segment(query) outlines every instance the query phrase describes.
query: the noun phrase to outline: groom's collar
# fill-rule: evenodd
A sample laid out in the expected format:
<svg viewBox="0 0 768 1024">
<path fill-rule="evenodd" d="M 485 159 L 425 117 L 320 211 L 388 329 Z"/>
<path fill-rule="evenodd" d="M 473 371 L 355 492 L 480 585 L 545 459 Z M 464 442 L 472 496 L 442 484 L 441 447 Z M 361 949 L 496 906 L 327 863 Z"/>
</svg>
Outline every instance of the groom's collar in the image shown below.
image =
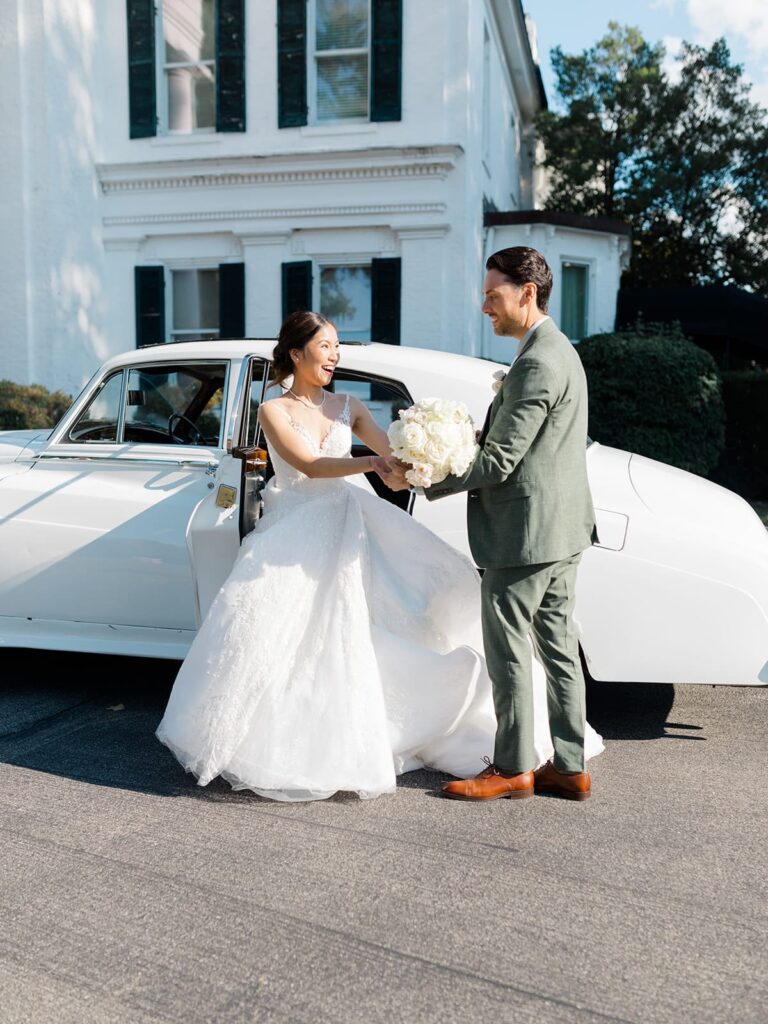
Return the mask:
<svg viewBox="0 0 768 1024">
<path fill-rule="evenodd" d="M 550 319 L 549 314 L 544 314 L 528 328 L 520 342 L 517 354 L 513 363 L 519 358 L 523 351 L 531 340 L 534 334 L 540 326 Z"/>
<path fill-rule="evenodd" d="M 548 314 L 544 314 L 529 327 L 521 341 L 521 348 L 529 341 L 533 334 L 538 328 L 543 323 L 550 318 Z"/>
</svg>

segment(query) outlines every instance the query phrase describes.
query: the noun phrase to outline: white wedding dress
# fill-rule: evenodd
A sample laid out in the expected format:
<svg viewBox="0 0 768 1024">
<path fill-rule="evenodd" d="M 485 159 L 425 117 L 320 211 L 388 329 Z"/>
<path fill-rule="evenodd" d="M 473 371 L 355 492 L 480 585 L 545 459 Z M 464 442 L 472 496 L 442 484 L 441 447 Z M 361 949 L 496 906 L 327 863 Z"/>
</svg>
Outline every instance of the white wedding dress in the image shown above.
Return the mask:
<svg viewBox="0 0 768 1024">
<path fill-rule="evenodd" d="M 341 790 L 372 797 L 395 790 L 396 774 L 426 766 L 464 778 L 476 774 L 493 755 L 495 724 L 490 683 L 481 652 L 479 576 L 471 562 L 403 511 L 374 494 L 362 478 L 309 479 L 272 452 L 275 475 L 264 491 L 264 513 L 255 530 L 244 538 L 232 572 L 214 600 L 178 674 L 156 735 L 203 786 L 220 775 L 233 786 L 279 800 L 324 799 Z M 350 456 L 349 399 L 319 448 L 300 424 L 290 420 L 314 454 L 333 457 Z M 552 755 L 543 669 L 534 659 L 535 749 L 540 764 Z M 604 749 L 600 737 L 588 727 L 585 755 L 592 756 Z"/>
</svg>

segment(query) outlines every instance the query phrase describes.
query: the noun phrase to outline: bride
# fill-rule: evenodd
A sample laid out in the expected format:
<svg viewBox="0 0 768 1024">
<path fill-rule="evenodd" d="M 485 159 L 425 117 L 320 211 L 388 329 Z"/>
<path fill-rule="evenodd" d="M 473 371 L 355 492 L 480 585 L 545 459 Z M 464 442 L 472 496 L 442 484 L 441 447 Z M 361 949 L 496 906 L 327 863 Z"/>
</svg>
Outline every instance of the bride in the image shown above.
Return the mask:
<svg viewBox="0 0 768 1024">
<path fill-rule="evenodd" d="M 341 355 L 335 326 L 318 313 L 296 312 L 282 325 L 272 359 L 275 383 L 292 382 L 282 396 L 261 404 L 258 417 L 269 444 L 275 475 L 264 490 L 264 515 L 243 542 L 231 573 L 212 604 L 180 670 L 156 735 L 203 786 L 220 774 L 235 789 L 247 789 L 276 800 L 324 799 L 339 791 L 352 791 L 365 798 L 393 792 L 398 774 L 426 766 L 465 778 L 476 773 L 482 759 L 492 757 L 496 725 L 490 683 L 481 652 L 479 575 L 470 561 L 404 512 L 374 494 L 360 475 L 375 470 L 386 479 L 389 439 L 360 400 L 326 391 Z M 541 764 L 552 755 L 543 668 L 534 660 L 535 753 Z M 378 455 L 350 457 L 353 433 Z M 587 727 L 586 757 L 603 750 L 600 737 Z"/>
</svg>

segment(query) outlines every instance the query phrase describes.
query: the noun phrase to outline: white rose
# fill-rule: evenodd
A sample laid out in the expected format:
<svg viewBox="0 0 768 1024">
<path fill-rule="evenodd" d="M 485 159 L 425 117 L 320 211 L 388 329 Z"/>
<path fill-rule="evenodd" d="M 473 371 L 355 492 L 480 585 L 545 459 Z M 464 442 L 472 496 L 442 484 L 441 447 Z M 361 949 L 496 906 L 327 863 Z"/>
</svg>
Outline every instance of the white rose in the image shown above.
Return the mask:
<svg viewBox="0 0 768 1024">
<path fill-rule="evenodd" d="M 418 422 L 408 422 L 404 427 L 402 434 L 402 445 L 412 450 L 422 450 L 427 439 L 427 435 L 423 427 Z"/>
<path fill-rule="evenodd" d="M 406 480 L 413 486 L 422 487 L 429 487 L 432 483 L 432 467 L 424 463 L 415 463 L 411 470 L 406 471 L 405 476 Z"/>
</svg>

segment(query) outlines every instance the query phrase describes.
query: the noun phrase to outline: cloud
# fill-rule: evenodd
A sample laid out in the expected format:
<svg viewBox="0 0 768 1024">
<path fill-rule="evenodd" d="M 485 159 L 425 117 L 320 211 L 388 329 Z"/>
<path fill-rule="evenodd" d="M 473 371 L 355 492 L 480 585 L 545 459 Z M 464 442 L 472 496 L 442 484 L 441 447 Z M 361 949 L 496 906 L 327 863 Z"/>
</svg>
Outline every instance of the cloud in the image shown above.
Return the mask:
<svg viewBox="0 0 768 1024">
<path fill-rule="evenodd" d="M 682 47 L 683 39 L 676 36 L 664 36 L 663 42 L 666 52 L 662 65 L 662 69 L 671 83 L 675 83 L 679 81 L 681 76 L 680 65 L 676 58 Z"/>
<path fill-rule="evenodd" d="M 687 0 L 687 9 L 689 18 L 697 34 L 697 43 L 709 44 L 721 35 L 730 38 L 739 37 L 751 55 L 756 56 L 768 53 L 768 19 L 765 0 L 703 0 Z"/>
</svg>

